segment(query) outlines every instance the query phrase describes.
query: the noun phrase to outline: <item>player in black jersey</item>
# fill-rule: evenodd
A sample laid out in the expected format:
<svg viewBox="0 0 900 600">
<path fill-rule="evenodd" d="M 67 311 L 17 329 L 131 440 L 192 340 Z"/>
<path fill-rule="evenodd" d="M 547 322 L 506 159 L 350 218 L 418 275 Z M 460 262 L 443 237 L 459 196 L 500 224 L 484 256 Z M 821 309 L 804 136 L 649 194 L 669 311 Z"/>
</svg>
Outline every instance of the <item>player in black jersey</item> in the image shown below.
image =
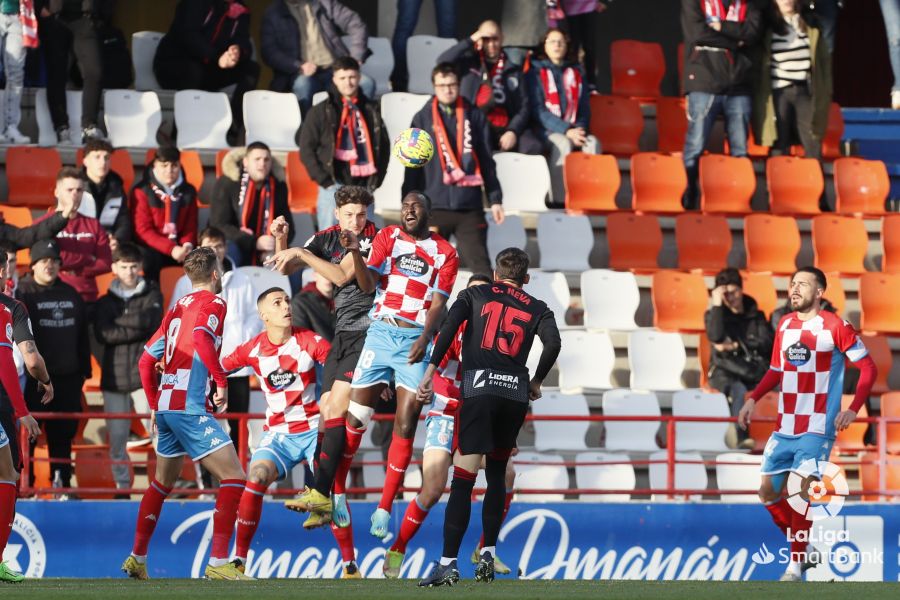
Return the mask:
<svg viewBox="0 0 900 600">
<path fill-rule="evenodd" d="M 542 382 L 556 360 L 561 347 L 560 336 L 553 314 L 546 304 L 523 291 L 522 287 L 528 280 L 528 254 L 518 248 L 508 248 L 498 253 L 493 284 L 468 288 L 460 293 L 450 310 L 433 349 L 429 366 L 417 392 L 420 402 L 428 402 L 431 397 L 433 376 L 461 325 L 467 323 L 462 342 L 462 402 L 458 414 L 459 422 L 458 449 L 454 459 L 454 471 L 450 496 L 445 513 L 443 555 L 428 577 L 418 584 L 424 587 L 451 585 L 459 580 L 457 557 L 462 538 L 468 526 L 471 509 L 471 495 L 478 469 L 484 455 L 487 486 L 482 509 L 484 542 L 475 575 L 476 581 L 493 582 L 495 546 L 501 523 L 504 503 L 506 466 L 529 407 L 529 401 L 540 399 Z M 526 363 L 535 335 L 542 339 L 543 349 L 536 371 L 530 379 Z"/>
</svg>

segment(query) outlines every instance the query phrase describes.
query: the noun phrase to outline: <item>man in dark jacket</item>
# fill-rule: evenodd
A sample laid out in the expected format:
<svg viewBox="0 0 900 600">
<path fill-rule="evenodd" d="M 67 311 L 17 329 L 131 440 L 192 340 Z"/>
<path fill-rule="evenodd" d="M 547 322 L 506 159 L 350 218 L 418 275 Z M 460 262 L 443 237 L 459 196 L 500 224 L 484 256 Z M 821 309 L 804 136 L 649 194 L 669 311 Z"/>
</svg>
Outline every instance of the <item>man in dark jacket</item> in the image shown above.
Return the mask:
<svg viewBox="0 0 900 600">
<path fill-rule="evenodd" d="M 105 140 L 89 139 L 84 146 L 82 175 L 85 185 L 81 206 L 83 210 L 93 205 L 94 215 L 109 235 L 109 245 L 111 250 L 115 250 L 118 242 L 132 241 L 133 228 L 126 190 L 121 176 L 111 169 L 111 157 L 114 150 L 111 144 Z"/>
<path fill-rule="evenodd" d="M 370 53 L 367 46 L 368 36 L 365 24 L 357 13 L 336 0 L 275 0 L 264 13 L 261 31 L 263 60 L 273 69 L 274 75 L 270 86 L 273 91 L 284 92 L 292 91 L 298 98 L 304 117 L 310 108 L 313 96 L 318 92 L 326 89 L 332 77 L 332 65 L 336 59 L 350 56 L 361 65 Z M 360 84 L 368 98 L 374 98 L 376 84 L 369 76 L 361 75 Z M 347 36 L 348 44 L 344 43 L 342 36 Z"/>
<path fill-rule="evenodd" d="M 459 79 L 453 64 L 440 63 L 431 71 L 435 94 L 413 118 L 411 126 L 428 131 L 434 142 L 436 156 L 422 168 L 406 169 L 402 192 L 403 198 L 412 191 L 423 190 L 430 199 L 432 208 L 430 222 L 446 240 L 455 234 L 460 255 L 467 266 L 476 273 L 488 274 L 492 272 L 486 246 L 486 230 L 482 186 L 487 194 L 493 219 L 498 225 L 503 223 L 502 193 L 490 147 L 490 129 L 484 114 L 468 103 L 459 93 Z M 463 148 L 457 148 L 457 139 L 463 139 Z"/>
<path fill-rule="evenodd" d="M 737 269 L 727 267 L 716 275 L 714 288 L 711 295 L 712 305 L 705 315 L 706 334 L 712 345 L 709 378 L 710 385 L 725 394 L 731 402 L 732 415 L 736 416 L 743 405 L 746 393 L 757 385 L 768 369 L 771 357 L 774 333 L 765 316 L 753 298 L 743 294 L 741 276 Z M 754 442 L 743 428 L 737 428 L 738 442 L 741 448 L 753 448 Z"/>
<path fill-rule="evenodd" d="M 44 393 L 36 380 L 29 376 L 26 380 L 24 394 L 29 409 L 35 411 L 66 412 L 70 413 L 81 412 L 81 393 L 84 380 L 91 376 L 90 354 L 84 303 L 78 292 L 59 278 L 61 258 L 55 239 L 37 242 L 31 249 L 31 273 L 20 279 L 16 293 L 17 299 L 23 302 L 30 315 L 37 347 L 44 349 L 46 366 L 54 387 L 53 401 L 46 405 L 41 403 Z M 78 427 L 78 420 L 49 419 L 42 423 L 47 438 L 49 459 L 56 461 L 51 463 L 52 481 L 62 487 L 71 487 L 71 446 Z"/>
<path fill-rule="evenodd" d="M 100 386 L 103 394 L 104 411 L 114 413 L 149 412 L 149 406 L 143 391 L 137 365 L 146 342 L 159 326 L 163 313 L 163 296 L 155 283 L 140 276 L 142 257 L 140 249 L 132 243 L 122 242 L 113 254 L 112 270 L 115 278 L 110 284 L 108 293 L 99 299 L 95 309 L 94 333 L 99 343 L 103 345 Z M 112 461 L 127 461 L 127 443 L 131 422 L 127 419 L 109 419 L 107 423 L 109 442 L 109 456 Z M 112 470 L 117 488 L 131 488 L 128 464 L 113 463 Z"/>
<path fill-rule="evenodd" d="M 387 170 L 391 146 L 378 104 L 360 91 L 360 64 L 352 57 L 343 57 L 336 60 L 333 67 L 332 85 L 328 88 L 329 100 L 312 107 L 303 123 L 300 134 L 300 157 L 310 177 L 318 183 L 317 214 L 318 229 L 323 230 L 335 224 L 335 193 L 342 185 L 358 185 L 372 192 L 381 185 Z"/>
<path fill-rule="evenodd" d="M 5 222 L 1 213 L 0 216 L 0 241 L 5 241 L 15 246 L 17 250 L 30 247 L 40 240 L 54 239 L 68 224 L 70 220 L 75 219 L 78 215 L 78 206 L 73 205 L 65 207 L 63 211 L 57 211 L 45 218 L 27 227 L 18 227 Z"/>
<path fill-rule="evenodd" d="M 530 154 L 542 154 L 542 145 L 529 127 L 530 115 L 528 96 L 524 88 L 524 79 L 519 66 L 511 62 L 502 48 L 503 37 L 499 26 L 494 20 L 483 21 L 475 33 L 444 52 L 438 58 L 438 62 L 456 64 L 462 76 L 460 83 L 460 94 L 471 104 L 478 107 L 485 115 L 489 123 L 491 134 L 491 148 L 496 151 L 514 151 Z"/>
<path fill-rule="evenodd" d="M 688 128 L 686 133 L 683 159 L 688 178 L 688 186 L 684 200 L 685 208 L 697 208 L 699 200 L 698 178 L 699 170 L 698 160 L 705 148 L 713 124 L 720 114 L 724 116 L 727 136 L 731 155 L 740 157 L 747 155 L 747 143 L 752 105 L 752 66 L 747 51 L 758 41 L 761 31 L 761 12 L 756 0 L 712 0 L 705 2 L 694 0 L 682 0 L 681 16 L 684 41 L 684 89 L 687 96 Z"/>
<path fill-rule="evenodd" d="M 301 290 L 294 295 L 291 301 L 292 326 L 313 331 L 330 342 L 334 339 L 336 322 L 335 313 L 335 304 L 332 297 L 334 286 L 326 277 L 311 270 L 307 271 L 312 273 L 311 281 L 305 284 Z"/>
</svg>

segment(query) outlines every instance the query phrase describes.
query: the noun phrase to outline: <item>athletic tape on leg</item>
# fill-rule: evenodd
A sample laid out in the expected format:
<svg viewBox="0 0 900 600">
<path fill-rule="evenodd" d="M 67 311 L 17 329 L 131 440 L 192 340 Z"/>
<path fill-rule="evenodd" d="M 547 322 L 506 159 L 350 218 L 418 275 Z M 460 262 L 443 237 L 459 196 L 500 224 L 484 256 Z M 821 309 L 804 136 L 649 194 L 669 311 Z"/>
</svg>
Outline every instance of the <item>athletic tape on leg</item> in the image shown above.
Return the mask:
<svg viewBox="0 0 900 600">
<path fill-rule="evenodd" d="M 351 401 L 348 407 L 348 413 L 358 420 L 361 424 L 360 430 L 361 429 L 365 430 L 370 422 L 376 409 Z"/>
</svg>

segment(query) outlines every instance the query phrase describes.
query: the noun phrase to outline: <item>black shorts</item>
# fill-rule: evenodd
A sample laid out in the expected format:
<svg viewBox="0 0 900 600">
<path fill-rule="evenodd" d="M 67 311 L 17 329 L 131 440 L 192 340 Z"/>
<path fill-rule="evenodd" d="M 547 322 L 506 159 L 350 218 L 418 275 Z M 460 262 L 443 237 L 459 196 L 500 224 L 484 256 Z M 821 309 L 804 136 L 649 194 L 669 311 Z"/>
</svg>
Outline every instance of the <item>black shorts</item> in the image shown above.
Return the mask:
<svg viewBox="0 0 900 600">
<path fill-rule="evenodd" d="M 0 422 L 9 440 L 9 447 L 13 461 L 13 465 L 16 471 L 21 472 L 23 466 L 21 450 L 18 443 L 19 428 L 14 413 L 3 410 L 0 413 Z"/>
<path fill-rule="evenodd" d="M 366 338 L 367 330 L 341 331 L 336 333 L 331 345 L 331 349 L 325 363 L 323 371 L 322 393 L 329 392 L 335 381 L 351 382 L 358 361 Z"/>
<path fill-rule="evenodd" d="M 476 454 L 488 454 L 496 450 L 508 450 L 515 448 L 518 435 L 529 409 L 529 403 L 491 395 L 482 395 L 466 398 L 462 401 L 458 415 L 458 448 L 463 455 Z"/>
</svg>

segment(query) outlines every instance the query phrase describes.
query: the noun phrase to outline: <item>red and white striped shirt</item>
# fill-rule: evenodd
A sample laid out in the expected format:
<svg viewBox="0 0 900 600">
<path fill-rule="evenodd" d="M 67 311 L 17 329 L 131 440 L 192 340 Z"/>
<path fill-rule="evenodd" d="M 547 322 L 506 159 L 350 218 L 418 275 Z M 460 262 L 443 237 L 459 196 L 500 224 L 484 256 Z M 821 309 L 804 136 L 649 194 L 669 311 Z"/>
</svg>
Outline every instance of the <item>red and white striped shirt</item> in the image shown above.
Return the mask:
<svg viewBox="0 0 900 600">
<path fill-rule="evenodd" d="M 266 423 L 263 429 L 279 433 L 294 434 L 318 429 L 319 410 L 315 395 L 316 373 L 316 364 L 323 365 L 331 348 L 330 342 L 307 329 L 293 328 L 293 335 L 284 344 L 276 345 L 270 341 L 266 332 L 241 345 L 221 362 L 227 372 L 250 366 L 254 371 L 267 400 Z"/>
<path fill-rule="evenodd" d="M 452 342 L 447 353 L 436 370 L 433 381 L 434 397 L 433 403 L 426 416 L 453 416 L 458 412 L 461 394 L 460 390 L 462 379 L 461 359 L 462 339 L 466 324 L 463 323 Z"/>
</svg>

